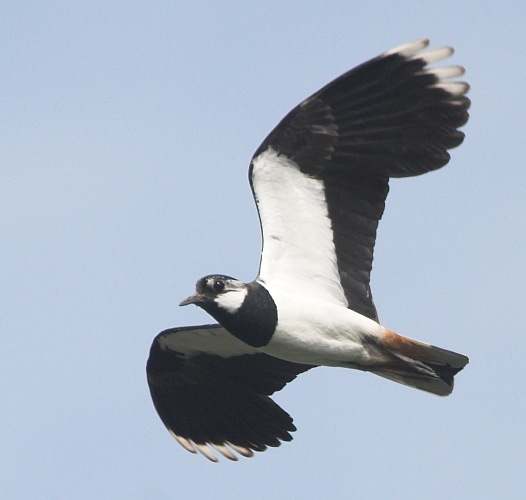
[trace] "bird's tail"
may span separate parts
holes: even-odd
[[[380,340],[381,349],[387,354],[388,360],[369,370],[377,375],[381,376],[402,384],[442,396],[447,396],[452,392],[454,383],[454,375],[464,368],[469,361],[469,357],[422,342],[407,338],[386,329]]]

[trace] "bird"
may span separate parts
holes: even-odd
[[[432,66],[454,54],[452,47],[429,48],[429,39],[423,38],[396,47],[344,73],[296,106],[275,127],[256,150],[249,165],[249,179],[260,220],[263,241],[259,271],[255,280],[247,283],[226,275],[210,274],[198,280],[194,292],[179,305],[196,305],[213,317],[216,323],[167,329],[155,336],[146,365],[148,387],[157,413],[169,432],[185,449],[217,462],[217,453],[233,461],[290,441],[296,428],[290,415],[271,399],[271,395],[308,370],[318,366],[344,367],[371,373],[432,394],[447,396],[453,391],[454,377],[470,361],[466,356],[397,334],[380,323],[369,285],[378,223],[382,216],[389,187],[389,179],[417,176],[442,167],[451,159],[448,150],[462,144],[465,134],[459,130],[469,119],[468,84],[457,79],[464,74],[463,66]]]

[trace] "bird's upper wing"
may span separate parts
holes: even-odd
[[[369,285],[377,225],[383,213],[389,178],[418,175],[444,166],[450,158],[447,150],[461,144],[464,134],[457,129],[468,120],[469,99],[465,96],[469,86],[463,82],[447,81],[463,74],[463,68],[456,66],[428,69],[427,65],[450,56],[453,51],[449,47],[421,52],[429,42],[423,39],[393,49],[345,73],[294,108],[264,140],[252,159],[249,175],[261,222],[263,242],[259,279],[267,285],[285,287],[323,299],[336,301],[372,319],[378,320]]]
[[[203,325],[191,327],[176,328],[163,331],[154,339],[147,364],[147,378],[154,405],[161,419],[169,431],[184,448],[194,453],[198,451],[211,460],[217,460],[209,445],[228,458],[236,460],[233,450],[244,456],[251,456],[254,451],[263,451],[268,446],[279,446],[280,441],[289,441],[295,428],[291,417],[268,396],[282,388],[299,374],[313,367],[280,360],[262,353],[235,338],[218,325]]]

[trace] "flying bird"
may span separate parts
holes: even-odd
[[[269,397],[298,375],[316,366],[345,367],[369,372],[430,393],[446,396],[453,390],[454,375],[468,363],[468,357],[396,334],[380,324],[370,289],[370,277],[377,226],[384,210],[389,178],[416,176],[442,167],[451,159],[447,151],[461,144],[465,135],[458,129],[468,121],[468,84],[455,80],[465,72],[461,66],[428,67],[454,53],[450,46],[427,51],[428,39],[419,39],[388,51],[348,71],[299,104],[269,134],[253,155],[249,170],[250,183],[259,214],[263,242],[259,274],[250,284],[217,273],[197,280],[196,291],[179,305],[195,304],[210,314],[218,324],[174,328],[163,331],[154,338],[147,364],[147,379],[155,408],[168,431],[187,450],[217,462],[216,451],[232,461],[290,440],[295,427],[292,418]]]

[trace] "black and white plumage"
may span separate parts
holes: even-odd
[[[170,433],[189,451],[198,451],[215,462],[214,448],[226,457],[235,460],[236,453],[246,456],[289,440],[295,429],[291,417],[268,397],[303,372],[317,365],[356,368],[438,395],[447,395],[453,390],[453,376],[469,362],[465,356],[401,336],[380,325],[369,285],[377,226],[384,210],[389,178],[415,176],[442,167],[450,160],[447,150],[461,144],[464,134],[458,130],[468,119],[467,83],[451,80],[465,73],[461,66],[431,68],[427,65],[449,57],[454,51],[448,47],[425,51],[429,40],[421,39],[391,50],[345,73],[294,108],[263,141],[251,160],[249,178],[261,221],[263,247],[258,278],[249,284],[223,275],[208,275],[197,282],[195,293],[180,304],[198,304],[220,324],[170,329],[160,333],[153,342],[147,365],[148,382],[156,410]]]

